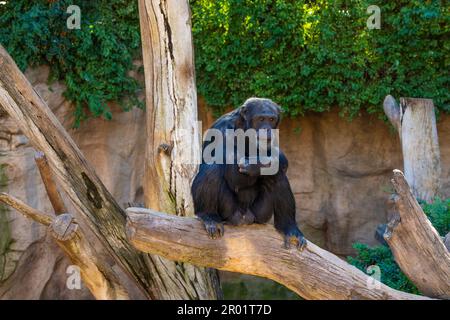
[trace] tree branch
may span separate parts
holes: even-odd
[[[15,209],[26,217],[46,226],[50,226],[54,218],[44,213],[29,206],[25,203],[18,199],[6,193],[2,192],[0,194],[0,201],[9,206]]]
[[[68,212],[65,205],[57,189],[56,184],[53,179],[52,173],[49,165],[44,153],[37,151],[35,154],[35,161],[38,168],[46,190],[47,194],[56,214],[60,214]]]
[[[157,212],[149,209],[137,208],[127,208],[127,232],[128,238],[135,247],[142,251],[158,255],[173,260],[186,262],[201,266],[259,276],[274,280],[284,285],[306,299],[427,299],[429,298],[397,291],[369,277],[362,272],[331,253],[322,249],[310,242],[304,251],[300,252],[295,249],[284,249],[282,236],[270,225],[252,225],[244,227],[225,226],[225,236],[218,240],[213,240],[208,237],[201,222],[194,218],[181,217]]]
[[[0,201],[10,206],[25,216],[39,223],[49,227],[49,231],[58,245],[65,253],[69,258],[72,263],[80,268],[80,274],[83,281],[97,300],[104,300],[129,299],[128,293],[121,284],[116,274],[111,268],[92,248],[90,243],[86,240],[74,219],[71,215],[67,213],[54,217],[48,215],[29,206],[20,200],[5,193],[0,193]]]
[[[389,222],[384,237],[393,252],[396,261],[402,270],[414,283],[422,293],[432,297],[444,299],[450,299],[450,254],[441,239],[441,238],[424,213],[413,194],[402,172],[398,170],[394,170],[394,175],[392,182],[397,194],[395,201],[399,215],[393,217]]]

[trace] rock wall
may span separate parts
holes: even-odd
[[[284,119],[281,128],[281,144],[290,161],[288,173],[297,202],[298,220],[307,237],[319,245],[339,255],[352,254],[352,242],[375,244],[374,231],[377,225],[386,221],[386,200],[391,191],[390,178],[392,169],[402,167],[400,146],[397,135],[389,126],[373,116],[365,115],[349,122],[339,117],[336,111],[319,114],[311,114],[296,120]],[[79,130],[71,129],[72,119],[70,105],[62,96],[65,87],[57,82],[49,87],[46,83],[48,68],[42,67],[27,72],[27,77],[70,133],[86,157],[93,165],[106,186],[121,205],[131,202],[142,202],[143,157],[145,150],[145,118],[144,111],[136,109],[129,112],[116,112],[112,121],[96,119],[83,124]],[[59,250],[45,234],[46,229],[11,210],[7,214],[7,226],[13,241],[5,252],[0,251],[0,262],[4,260],[6,268],[0,269],[0,299],[22,298],[27,299],[47,299],[93,298],[85,287],[80,290],[68,290],[66,286],[68,261]],[[0,110],[0,165],[4,165],[8,181],[5,191],[19,198],[34,207],[47,212],[52,211],[33,159],[34,151],[12,120]],[[450,197],[450,116],[442,116],[438,126],[441,149],[443,175],[442,196]],[[205,129],[213,120],[211,113],[200,103],[199,113]]]

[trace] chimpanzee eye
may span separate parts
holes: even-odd
[[[272,116],[269,120],[271,121],[269,122],[273,122],[274,120],[274,118]]]
[[[259,121],[263,122],[261,121],[264,121],[264,117],[260,117],[259,120]]]

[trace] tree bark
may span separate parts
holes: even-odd
[[[441,238],[426,216],[412,193],[404,176],[400,170],[394,170],[394,175],[392,182],[397,194],[395,201],[398,212],[389,222],[384,237],[393,252],[396,261],[402,270],[423,294],[442,299],[450,299],[450,254],[441,239]]]
[[[322,249],[310,242],[304,251],[300,252],[296,249],[283,249],[283,237],[270,225],[251,225],[243,227],[225,226],[224,237],[217,240],[209,239],[202,223],[197,219],[164,214],[149,209],[137,208],[128,208],[127,234],[132,244],[141,251],[160,255],[169,259],[187,262],[202,266],[264,277],[274,280],[284,285],[306,299],[429,299],[425,297],[402,292],[392,289],[370,277],[331,253]]]
[[[54,174],[62,188],[70,198],[78,213],[77,220],[82,219],[91,230],[104,248],[134,281],[147,297],[152,297],[154,286],[145,255],[136,251],[127,241],[125,233],[125,214],[102,183],[91,166],[87,162],[78,148],[43,100],[39,96],[2,46],[0,46],[0,104],[16,122],[35,148],[45,153]]]
[[[415,196],[420,199],[431,202],[437,194],[440,186],[440,176],[441,172],[440,159],[440,154],[433,101],[429,99],[407,98],[400,98],[400,107],[392,96],[388,95],[384,101],[384,110],[389,119],[398,132],[401,140],[404,165],[404,174]]]
[[[139,7],[143,56],[145,75],[148,143],[146,149],[146,162],[144,188],[145,206],[157,210],[184,216],[193,214],[193,205],[190,192],[190,185],[196,170],[199,157],[200,145],[197,124],[197,101],[194,71],[189,5],[187,0],[139,0]],[[221,296],[217,275],[215,271],[153,257],[153,275],[158,275],[155,281],[159,282],[158,299],[215,299]]]

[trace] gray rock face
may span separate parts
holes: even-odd
[[[297,200],[298,222],[308,238],[319,245],[339,255],[347,255],[353,252],[351,246],[355,241],[376,245],[374,233],[378,224],[386,222],[388,211],[387,203],[391,189],[390,180],[392,169],[402,167],[402,157],[397,134],[380,120],[366,115],[349,122],[338,116],[337,111],[320,114],[311,114],[297,120],[283,119],[280,133],[281,144],[290,161],[288,175]],[[115,112],[112,121],[95,119],[83,124],[79,130],[71,129],[72,121],[70,104],[61,96],[65,86],[55,83],[49,87],[46,83],[48,68],[42,67],[27,72],[27,77],[74,139],[76,143],[120,205],[130,202],[141,203],[145,145],[145,116],[142,110],[136,109],[129,112]],[[92,298],[87,289],[71,290],[66,288],[68,260],[47,235],[45,228],[10,210],[0,222],[8,230],[13,241],[3,253],[0,245],[0,261],[5,261],[5,267],[0,270],[0,299],[57,299]],[[33,159],[34,150],[12,120],[0,109],[0,165],[4,165],[8,183],[4,190],[40,210],[51,213],[52,209]],[[438,126],[440,142],[443,174],[442,195],[450,197],[450,116],[442,116]],[[200,117],[203,121],[203,128],[207,128],[213,121],[211,114],[200,104]],[[112,109],[118,110],[117,106],[111,105]]]

